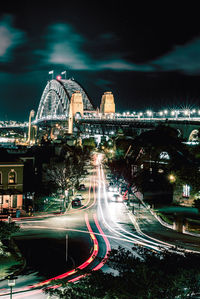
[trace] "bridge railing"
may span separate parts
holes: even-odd
[[[134,115],[126,115],[112,114],[104,115],[98,114],[92,111],[92,113],[87,113],[82,116],[80,115],[75,119],[85,121],[89,120],[91,121],[100,120],[104,121],[109,120],[124,122],[122,121],[128,121],[135,122],[133,121],[146,122],[165,122],[169,121],[182,122],[200,122],[200,116],[174,116],[170,115],[165,117],[155,117],[153,116],[149,117],[145,115],[146,116]],[[21,123],[13,121],[0,121],[0,128],[15,128],[19,127],[23,128],[28,126],[28,122]],[[44,121],[59,120],[67,120],[67,117],[64,115],[50,115],[40,119],[31,121],[33,125]]]
[[[110,115],[104,116],[94,115],[90,114],[92,115],[84,115],[83,117],[79,117],[79,119],[86,120],[116,120],[124,121],[122,120],[129,121],[150,121],[148,122],[157,121],[196,121],[200,121],[200,117],[189,117],[191,118],[185,117],[146,117],[142,117],[134,116],[136,117],[126,116],[122,116]]]

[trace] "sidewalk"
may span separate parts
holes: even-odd
[[[164,222],[159,219],[149,207],[147,207],[143,201],[135,198],[134,205],[134,215],[137,222],[142,232],[149,236],[159,240],[164,241],[180,248],[184,248],[184,249],[196,251],[200,252],[200,236],[196,236],[189,234],[184,233],[180,233],[174,230],[173,227]]]

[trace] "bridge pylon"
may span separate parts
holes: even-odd
[[[76,114],[76,113],[80,113],[82,117],[83,115],[83,102],[82,95],[80,91],[75,91],[77,92],[73,93],[70,101],[69,111],[68,124],[68,132],[69,134],[73,134],[73,121]]]
[[[28,135],[27,144],[30,144],[31,140],[31,120],[34,116],[35,115],[35,111],[33,110],[31,110],[30,113],[29,118],[28,131]]]
[[[114,97],[112,93],[113,92],[104,92],[104,93],[101,100],[100,109],[100,113],[105,114],[115,113],[115,106]]]

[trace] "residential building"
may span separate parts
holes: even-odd
[[[17,161],[13,162],[0,162],[0,213],[7,211],[7,212],[16,211],[16,209],[22,209],[23,205],[23,171],[24,163],[22,162]]]

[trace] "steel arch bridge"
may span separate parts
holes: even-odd
[[[86,92],[82,86],[77,82],[72,79],[59,80],[53,79],[47,82],[47,84],[43,92],[39,105],[35,120],[35,122],[39,122],[44,120],[63,119],[68,119],[69,113],[70,101],[73,93],[77,91],[81,92],[82,96],[83,104],[83,109],[87,111],[93,111],[94,108]]]

